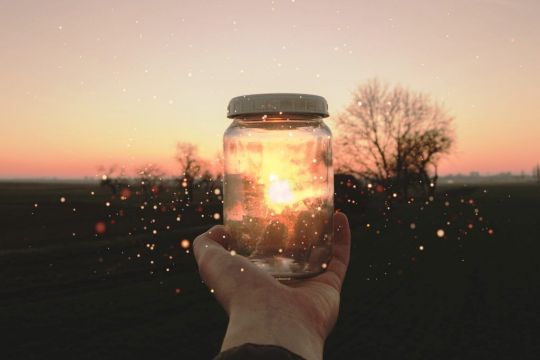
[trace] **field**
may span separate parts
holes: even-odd
[[[164,199],[142,205],[133,198],[123,201],[111,198],[109,190],[96,185],[57,183],[45,184],[0,182],[0,214],[2,232],[0,236],[0,312],[2,359],[43,359],[47,358],[104,359],[142,358],[175,359],[209,359],[218,352],[227,322],[226,315],[200,280],[191,252],[179,246],[181,239],[191,239],[219,220],[212,217],[217,211],[211,204],[178,219]],[[360,206],[348,209],[353,235],[351,266],[343,289],[340,320],[326,344],[325,359],[531,359],[539,357],[540,315],[540,186],[532,184],[492,185],[440,187],[434,199],[416,199],[411,204],[399,199],[385,202],[377,194],[359,198]]]

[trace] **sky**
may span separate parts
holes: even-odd
[[[373,77],[431,95],[434,100],[442,103],[455,118],[456,142],[453,153],[440,163],[440,174],[478,172],[488,174],[506,171],[529,173],[540,159],[540,0],[397,1],[238,0],[224,1],[0,1],[0,178],[60,177],[69,178],[100,175],[99,167],[117,165],[132,173],[139,167],[149,163],[157,164],[169,173],[178,172],[174,157],[176,142],[188,141],[197,144],[203,156],[214,157],[222,146],[222,134],[231,121],[225,117],[229,98],[244,94],[270,92],[298,92],[322,95],[328,100],[330,113],[335,116],[351,101],[351,91]]]

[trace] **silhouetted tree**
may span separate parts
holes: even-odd
[[[198,154],[198,147],[193,144],[185,142],[181,142],[177,144],[177,151],[176,158],[180,165],[181,175],[179,179],[180,185],[183,190],[185,203],[188,207],[193,200],[193,193],[195,180],[201,173],[203,167],[204,161]]]
[[[154,195],[163,190],[163,180],[165,173],[156,165],[152,164],[148,164],[137,169],[137,179],[140,186],[144,195],[150,196]]]
[[[373,78],[353,92],[353,99],[349,106],[334,120],[337,131],[335,146],[337,171],[365,178],[406,193],[412,184],[420,184],[425,190],[435,186],[436,166],[441,156],[449,152],[453,141],[451,125],[453,119],[444,108],[432,101],[429,96],[398,86],[392,87]]]
[[[97,169],[100,177],[100,186],[106,187],[110,189],[113,196],[117,196],[123,188],[129,187],[129,182],[127,179],[123,168],[119,168],[116,164],[109,167],[101,166]]]
[[[537,164],[533,169],[533,179],[534,177],[539,185],[540,183],[540,164]]]

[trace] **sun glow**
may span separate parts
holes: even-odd
[[[282,205],[286,205],[292,203],[294,199],[293,193],[291,189],[290,182],[286,180],[272,180],[271,178],[266,195],[266,199],[268,203],[273,203]]]

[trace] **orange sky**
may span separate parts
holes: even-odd
[[[455,1],[333,1],[283,0],[265,1],[238,1],[4,1],[0,3],[0,134],[0,177],[75,177],[96,175],[99,165],[119,164],[129,171],[147,162],[157,163],[171,172],[174,168],[175,143],[179,141],[189,141],[199,144],[204,155],[211,156],[221,148],[221,136],[228,124],[225,111],[229,98],[241,94],[267,92],[303,92],[323,95],[328,99],[331,113],[336,114],[350,100],[350,92],[359,84],[374,76],[432,94],[435,99],[442,101],[456,118],[457,142],[454,153],[439,167],[442,173],[470,172],[529,171],[540,159],[540,46],[540,1],[479,0]]]

